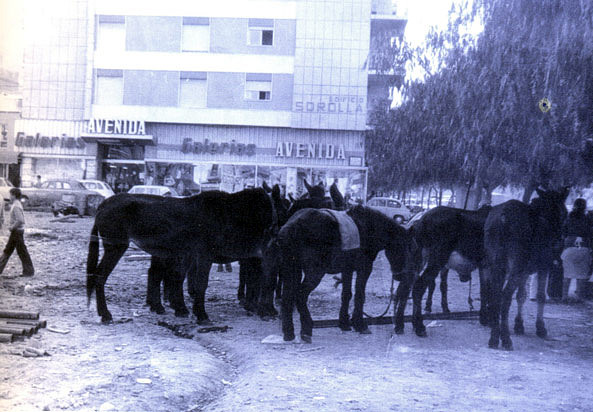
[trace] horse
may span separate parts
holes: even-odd
[[[339,326],[343,330],[355,330],[361,333],[370,333],[362,315],[366,284],[371,273],[374,261],[379,251],[384,250],[393,273],[398,273],[405,267],[408,239],[406,230],[391,219],[377,211],[361,206],[355,206],[344,213],[352,220],[358,231],[359,239],[358,247],[348,250],[343,250],[342,238],[339,224],[331,211],[315,209],[303,209],[298,212],[281,228],[275,241],[284,280],[284,288],[282,298],[282,327],[284,341],[291,341],[295,339],[292,315],[295,304],[300,315],[301,323],[301,339],[305,342],[311,342],[313,322],[307,304],[308,296],[318,285],[325,273],[342,273],[343,281]],[[356,281],[355,303],[351,321],[349,320],[348,307],[352,295],[351,288],[352,275],[355,270],[357,274]],[[303,271],[305,278],[301,281]]]
[[[517,296],[518,311],[515,319],[514,332],[519,335],[524,333],[522,310],[526,297],[526,280],[531,273],[537,272],[538,276],[536,335],[544,339],[547,335],[543,315],[545,300],[545,288],[548,275],[553,266],[554,250],[561,241],[561,231],[563,222],[567,215],[565,204],[570,189],[565,188],[559,191],[536,189],[538,197],[533,199],[529,205],[515,200],[510,200],[493,208],[485,221],[484,230],[484,244],[488,268],[487,278],[490,295],[490,320],[491,333],[489,341],[489,348],[498,348],[500,341],[504,350],[513,350],[508,323],[509,310],[514,292],[518,289]]]
[[[343,197],[337,187],[336,180],[330,187],[330,198],[325,198],[325,191],[321,184],[311,186],[305,179],[304,184],[308,192],[308,197],[302,197],[292,201],[289,207],[278,213],[278,224],[281,228],[288,220],[291,217],[300,210],[308,208],[321,209],[344,210],[346,205]],[[267,258],[264,259],[264,272],[269,274],[264,279],[264,284],[259,304],[258,313],[261,317],[276,316],[277,312],[273,303],[273,297],[275,293],[277,303],[281,300],[283,280],[280,270],[277,245],[272,241],[270,241],[264,253]],[[275,204],[279,203],[276,199]]]
[[[217,191],[206,192],[187,198],[170,198],[158,196],[122,193],[105,200],[98,208],[91,234],[87,263],[87,295],[89,302],[93,292],[96,292],[97,311],[103,322],[111,322],[112,318],[105,301],[104,286],[108,277],[132,241],[141,249],[153,256],[168,260],[180,277],[187,272],[189,289],[194,299],[193,312],[199,323],[209,323],[204,303],[210,268],[213,262],[221,263],[254,257],[261,258],[262,251],[276,224],[276,217],[272,201],[262,188],[245,190],[233,194]],[[99,239],[103,240],[104,254],[99,264]],[[259,294],[255,291],[250,294],[252,299]],[[260,285],[254,284],[254,290]],[[194,266],[196,270],[190,270]]]
[[[483,226],[490,210],[490,206],[485,206],[476,211],[471,211],[441,206],[428,211],[410,227],[410,235],[413,240],[414,256],[418,268],[418,262],[423,261],[423,266],[418,277],[414,283],[412,292],[413,302],[413,327],[418,336],[426,336],[426,330],[423,324],[421,301],[427,286],[433,285],[439,272],[447,266],[457,271],[462,282],[470,281],[472,271],[476,268],[481,269],[480,293],[481,297],[480,322],[485,325],[487,321],[487,294],[483,279],[484,270]],[[394,316],[395,332],[399,334],[403,333],[404,325],[403,320],[405,303],[402,303]]]

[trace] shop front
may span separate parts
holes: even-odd
[[[362,132],[279,128],[194,125],[146,124],[146,130],[159,144],[145,147],[146,182],[176,187],[179,193],[189,193],[201,190],[220,190],[235,192],[246,188],[260,186],[266,181],[269,185],[280,184],[283,193],[299,196],[305,192],[304,180],[314,184],[323,183],[327,188],[335,181],[341,191],[354,201],[366,199],[366,169],[363,165],[364,153],[364,137]]]

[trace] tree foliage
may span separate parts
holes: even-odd
[[[367,146],[370,186],[376,188],[396,187],[403,189],[429,184],[452,185],[473,182],[490,190],[501,184],[529,187],[540,186],[581,185],[589,182],[593,175],[593,151],[587,143],[593,136],[593,0],[474,0],[473,6],[451,8],[448,29],[442,32],[431,31],[423,49],[410,53],[409,45],[398,45],[398,52],[408,53],[427,73],[425,79],[412,82],[404,87],[402,104],[395,109],[372,113],[372,128],[367,135]],[[484,29],[475,39],[467,33],[467,26],[478,20]],[[543,113],[537,105],[543,97],[551,100],[551,110]],[[439,56],[437,67],[426,57],[427,53]]]

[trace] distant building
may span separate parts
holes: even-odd
[[[366,198],[365,133],[368,108],[385,103],[397,73],[376,71],[369,56],[373,37],[384,40],[402,36],[407,19],[388,1],[354,0],[264,0],[170,1],[58,0],[50,2],[26,0],[25,29],[26,35],[22,119],[16,123],[15,145],[22,154],[22,180],[32,181],[35,175],[98,178],[109,182],[118,192],[140,183],[169,185],[186,192],[215,188],[232,192],[267,182],[282,185],[288,193],[301,194],[304,180],[331,184],[336,178],[341,189],[354,197]]]

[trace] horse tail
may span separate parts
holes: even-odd
[[[98,229],[95,223],[92,229],[91,233],[91,237],[89,243],[89,250],[87,260],[87,281],[86,285],[87,291],[87,304],[89,304],[92,295],[95,290],[96,286],[96,272],[98,264],[99,250],[99,244]]]

